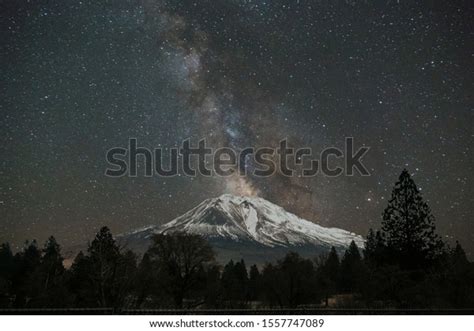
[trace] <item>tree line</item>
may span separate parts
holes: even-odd
[[[328,307],[355,308],[382,308],[407,309],[422,308],[451,309],[474,308],[474,264],[468,260],[460,244],[450,247],[435,233],[434,219],[428,206],[423,200],[413,180],[407,171],[403,171],[394,187],[391,198],[384,212],[380,230],[369,230],[364,249],[360,250],[353,241],[342,255],[333,246],[329,253],[308,260],[291,251],[280,260],[260,266],[247,266],[244,260],[229,261],[224,267],[215,262],[215,253],[207,241],[200,236],[186,233],[156,234],[149,249],[139,258],[135,253],[120,248],[107,227],[101,228],[84,253],[80,251],[69,269],[64,268],[60,246],[54,237],[50,237],[41,249],[35,241],[27,242],[23,250],[14,254],[7,243],[0,245],[0,308],[34,309],[41,308],[186,309],[198,309],[321,308]]]

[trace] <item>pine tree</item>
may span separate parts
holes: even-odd
[[[442,272],[437,275],[443,281],[436,292],[443,293],[446,300],[450,303],[453,308],[459,308],[474,307],[474,265],[468,261],[466,254],[459,242],[456,242],[456,246],[447,253],[448,262],[443,268]]]
[[[117,280],[118,276],[117,269],[121,259],[119,248],[116,244],[111,232],[107,227],[102,227],[88,248],[90,268],[91,268],[90,279],[92,285],[95,292],[95,298],[99,307],[116,307],[119,303],[117,287],[118,287]]]
[[[324,265],[324,268],[326,273],[329,278],[334,280],[337,279],[340,269],[339,271],[340,265],[339,258],[337,253],[335,247],[332,247],[327,259]]]
[[[439,255],[444,244],[435,232],[434,218],[428,206],[423,200],[421,195],[416,185],[407,170],[403,170],[392,192],[392,196],[387,207],[383,213],[382,230],[384,232],[388,248],[393,254],[396,261],[402,266],[406,268],[414,268],[425,265],[432,259]]]
[[[134,300],[131,299],[129,294],[133,293],[135,283],[138,271],[137,266],[137,255],[130,250],[126,250],[125,252],[121,254],[116,267],[115,276],[115,287],[114,289],[116,301],[115,307],[124,308],[130,308],[134,304]]]
[[[351,241],[349,247],[346,251],[341,261],[340,272],[341,277],[340,280],[340,285],[342,290],[348,292],[354,292],[358,290],[363,276],[363,266],[361,256],[357,246],[354,241]]]
[[[2,243],[0,246],[0,277],[7,279],[11,279],[11,274],[13,267],[14,259],[12,251],[9,244],[7,243]]]
[[[26,240],[25,247],[22,252],[16,254],[14,258],[16,269],[12,281],[12,287],[15,294],[15,298],[13,304],[15,308],[23,308],[27,307],[31,298],[37,296],[36,290],[37,288],[37,281],[34,276],[40,264],[41,256],[41,252],[37,244],[36,239],[30,242]]]
[[[364,245],[365,247],[364,252],[364,256],[366,260],[369,260],[373,255],[376,250],[377,245],[376,242],[376,235],[373,229],[371,228],[370,228],[366,238],[366,241]]]
[[[248,291],[248,297],[250,301],[254,301],[258,299],[259,297],[259,292],[260,282],[261,276],[257,266],[255,264],[251,266],[249,274]]]
[[[235,299],[239,301],[240,306],[246,306],[247,302],[248,292],[248,275],[246,266],[245,262],[242,258],[241,261],[236,263],[234,267],[233,274],[234,272],[234,278],[236,282],[235,287],[236,291],[236,295]]]
[[[12,291],[12,279],[14,271],[14,258],[9,243],[2,243],[0,246],[0,308],[9,308],[13,294]]]
[[[139,308],[145,303],[147,298],[155,296],[157,294],[156,285],[156,280],[157,276],[152,264],[150,260],[149,254],[145,253],[138,267],[135,287],[136,303],[136,307]]]
[[[464,250],[460,244],[459,241],[456,241],[456,245],[454,249],[452,251],[450,255],[452,263],[456,268],[461,269],[468,268],[470,264],[466,256],[466,254]]]
[[[336,292],[337,284],[339,280],[340,270],[340,264],[338,255],[336,251],[335,247],[331,247],[330,252],[326,259],[318,271],[318,280],[319,286],[324,292],[325,305],[328,306],[329,304],[329,296]]]
[[[60,253],[60,246],[52,235],[47,241],[43,250],[43,255],[41,260],[41,264],[40,268],[43,275],[44,276],[42,280],[43,281],[42,288],[43,286],[43,291],[47,291],[51,288],[57,286],[64,272],[63,259]]]
[[[245,267],[245,263],[243,260],[239,262],[235,263],[231,259],[226,265],[222,274],[222,278],[221,282],[223,291],[223,297],[227,304],[231,308],[236,308],[246,304],[245,303],[247,288],[246,289],[248,279],[247,272]]]
[[[37,288],[36,290],[37,296],[30,301],[32,301],[31,305],[38,307],[60,308],[68,305],[69,298],[64,281],[64,277],[65,269],[63,265],[63,259],[60,252],[60,246],[52,235],[48,238],[42,251],[43,252],[38,270],[34,274]]]
[[[226,301],[230,301],[228,302],[232,307],[232,301],[234,300],[235,294],[234,295],[235,289],[235,285],[236,281],[235,280],[234,267],[235,265],[233,260],[231,259],[224,267],[221,277],[221,283],[223,295],[223,299]]]
[[[378,231],[374,232],[374,230],[370,229],[366,239],[364,252],[364,256],[365,262],[369,265],[373,267],[382,265],[386,261],[387,255],[387,251],[385,241],[382,232]]]
[[[68,280],[68,287],[73,295],[74,307],[81,308],[95,308],[99,306],[97,298],[97,292],[95,283],[93,266],[90,258],[80,251],[75,258],[71,267],[68,272],[69,275]]]
[[[96,235],[94,239],[91,243],[88,249],[88,252],[91,258],[104,261],[109,260],[114,260],[120,255],[119,248],[116,244],[111,232],[109,228],[104,226],[100,230]]]
[[[221,274],[220,267],[217,263],[212,265],[210,265],[205,274],[205,281],[206,285],[204,289],[204,301],[207,308],[214,308],[212,309],[223,308],[220,304],[220,299],[221,293],[220,282]]]

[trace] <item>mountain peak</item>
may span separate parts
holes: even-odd
[[[285,247],[309,245],[347,247],[353,239],[359,247],[363,245],[362,237],[344,230],[335,228],[326,228],[303,219],[264,199],[257,197],[239,196],[228,194],[224,194],[218,197],[205,200],[200,204],[183,215],[160,227],[159,231],[164,233],[178,231],[199,234],[210,239],[231,240],[241,242],[248,242],[257,243],[269,247]]]

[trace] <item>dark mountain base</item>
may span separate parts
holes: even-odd
[[[303,257],[312,259],[322,254],[326,254],[332,248],[324,245],[296,245],[285,247],[282,246],[270,247],[251,241],[237,241],[225,240],[218,238],[207,238],[216,253],[216,260],[219,264],[224,265],[228,263],[231,259],[235,261],[245,260],[247,266],[255,264],[262,267],[265,263],[274,262],[279,259],[283,258],[288,252],[295,252]],[[125,238],[118,238],[119,245],[131,250],[140,255],[144,254],[151,244],[151,233],[141,233],[137,235],[130,235]],[[345,247],[335,247],[342,254]]]
[[[331,247],[324,246],[306,245],[286,247],[279,246],[275,247],[270,247],[251,242],[234,242],[223,240],[208,238],[209,242],[215,250],[217,255],[216,258],[217,262],[224,266],[230,260],[239,261],[242,259],[246,262],[247,266],[255,264],[259,266],[263,266],[266,263],[275,261],[284,257],[289,252],[295,252],[303,257],[312,259],[322,254],[328,253]]]

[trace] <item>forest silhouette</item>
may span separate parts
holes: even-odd
[[[309,259],[292,252],[275,262],[269,262],[262,266],[247,266],[244,260],[230,261],[223,267],[215,261],[215,253],[207,241],[200,236],[186,233],[156,234],[148,250],[139,258],[134,252],[119,247],[108,227],[101,228],[85,252],[79,252],[68,270],[64,266],[60,246],[53,236],[48,239],[43,248],[39,248],[36,241],[27,242],[22,250],[14,255],[8,243],[0,245],[0,312],[22,311],[26,312],[36,309],[48,309],[52,311],[64,309],[109,309],[110,313],[131,310],[211,310],[316,309],[389,309],[409,311],[416,309],[474,309],[474,264],[468,260],[462,247],[457,241],[454,248],[443,242],[435,230],[435,220],[409,173],[404,169],[393,189],[392,196],[383,213],[380,230],[369,230],[364,249],[360,250],[353,241],[341,256],[333,246],[329,253]]]

